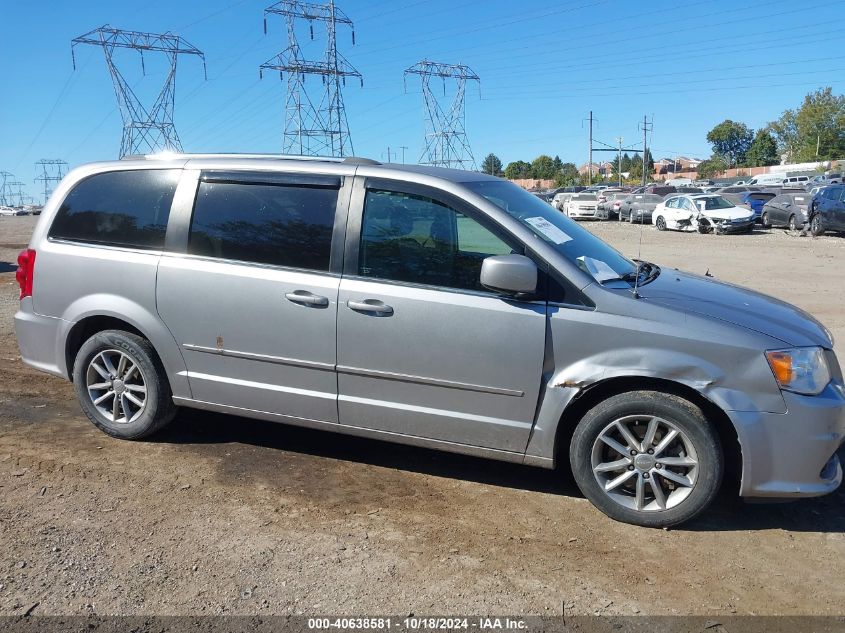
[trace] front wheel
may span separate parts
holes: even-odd
[[[74,362],[73,380],[76,393],[82,409],[92,423],[109,435],[124,439],[140,439],[156,432],[173,419],[176,411],[166,373],[149,341],[134,334],[118,330],[107,330],[95,334],[82,345]]]
[[[665,231],[667,227],[666,222],[663,216],[658,216],[655,221],[655,224],[658,231]]]
[[[769,217],[768,212],[764,211],[761,216],[761,227],[764,228],[770,228]]]
[[[820,236],[824,234],[825,230],[819,213],[816,213],[810,221],[810,231],[813,236]]]
[[[699,407],[678,396],[652,391],[634,391],[613,396],[593,407],[578,424],[570,445],[570,462],[575,480],[583,494],[600,510],[613,519],[646,527],[668,527],[690,520],[708,507],[718,493],[723,473],[723,457],[718,435]]]

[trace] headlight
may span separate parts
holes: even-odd
[[[765,352],[766,358],[781,389],[807,395],[815,395],[821,392],[832,379],[823,348],[816,347],[806,347],[782,350],[772,350]]]

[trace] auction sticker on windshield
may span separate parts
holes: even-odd
[[[572,239],[572,238],[547,220],[541,217],[525,218],[525,222],[529,224],[537,230],[540,234],[557,244],[562,244]]]

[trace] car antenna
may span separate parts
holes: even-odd
[[[641,216],[637,258],[635,261],[636,263],[635,282],[632,292],[635,299],[640,299],[641,297],[638,292],[638,285],[640,273],[642,243],[643,227],[644,223]]]

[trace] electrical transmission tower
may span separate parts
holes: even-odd
[[[6,180],[4,186],[5,192],[4,197],[6,202],[2,203],[14,207],[18,207],[23,206],[23,202],[25,195],[23,191],[24,183],[16,180]]]
[[[11,197],[11,192],[8,185],[14,180],[14,176],[12,173],[4,171],[0,171],[0,206],[11,206],[10,195]]]
[[[471,80],[478,81],[480,91],[480,78],[467,66],[432,62],[424,60],[404,71],[403,79],[407,79],[407,74],[415,74],[420,76],[427,118],[425,126],[426,132],[425,148],[420,159],[420,163],[432,165],[465,169],[476,169],[475,161],[467,139],[465,127],[465,99],[466,81]],[[430,82],[436,77],[441,78],[443,83],[443,95],[446,96],[446,79],[456,80],[456,92],[447,111],[436,98]]]
[[[42,182],[44,190],[44,204],[46,204],[49,197],[53,190],[53,185],[59,183],[66,173],[67,165],[66,161],[55,159],[41,159],[35,163],[36,169],[40,170],[40,174],[34,179],[34,182]]]
[[[337,50],[336,33],[338,24],[353,27],[352,21],[331,1],[327,4],[314,4],[291,0],[284,0],[264,9],[264,28],[267,33],[267,14],[276,14],[284,17],[287,27],[288,48],[260,66],[260,76],[266,70],[278,71],[281,80],[287,72],[283,152],[290,154],[342,157],[354,153],[349,131],[341,87],[345,85],[347,77],[358,78],[363,86],[362,76]],[[314,40],[314,22],[325,23],[327,41],[324,60],[305,60],[296,36],[297,20],[308,20],[310,36]],[[307,75],[321,76],[322,90],[318,101],[314,90],[311,95],[306,88]],[[356,39],[352,30],[352,45]]]
[[[196,55],[202,59],[205,72],[205,58],[203,53],[179,36],[170,33],[156,34],[116,29],[106,25],[72,40],[72,52],[74,67],[76,67],[74,49],[79,43],[103,47],[107,66],[111,76],[123,122],[123,133],[119,156],[152,153],[163,150],[183,151],[174,124],[175,82],[178,55]],[[139,51],[141,58],[141,70],[145,74],[144,51],[165,53],[170,65],[164,83],[155,101],[148,107],[144,105],[117,66],[114,56],[116,49],[129,49]]]

